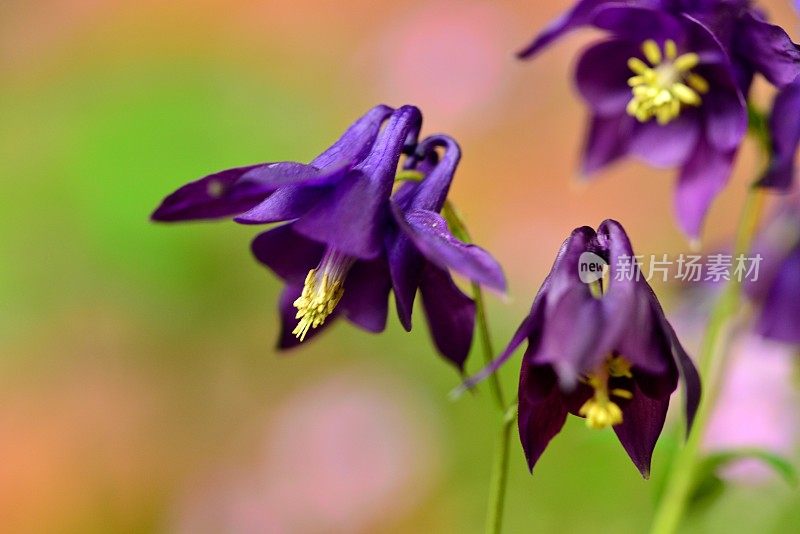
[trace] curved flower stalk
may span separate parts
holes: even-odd
[[[154,220],[185,220],[235,215],[235,221],[244,224],[287,223],[257,235],[251,246],[255,257],[286,283],[279,304],[282,324],[278,347],[285,350],[313,337],[341,316],[368,332],[382,332],[387,322],[389,292],[394,288],[400,320],[408,331],[411,327],[411,310],[416,292],[420,292],[434,342],[442,354],[461,370],[470,350],[475,320],[475,304],[455,284],[448,270],[462,274],[471,281],[504,291],[506,282],[499,264],[484,249],[456,240],[440,215],[461,153],[457,143],[447,136],[434,136],[417,143],[422,118],[418,109],[407,105],[396,110],[379,105],[355,122],[336,143],[308,164],[292,162],[270,163],[222,171],[188,184],[166,198],[153,215]],[[419,183],[405,184],[392,196],[398,164],[403,154],[410,154],[404,166],[423,177]]]
[[[595,43],[582,54],[577,66],[576,85],[591,112],[582,158],[583,173],[591,175],[625,156],[635,156],[654,166],[680,169],[675,196],[675,207],[679,224],[687,235],[697,239],[710,204],[729,179],[737,150],[743,139],[747,124],[745,100],[755,73],[760,73],[780,89],[790,84],[800,72],[800,51],[784,30],[765,21],[759,11],[743,0],[581,0],[544,30],[518,55],[522,58],[532,58],[556,39],[580,27],[592,26],[609,33],[609,38]]]
[[[568,413],[585,418],[588,427],[598,429],[612,427],[632,461],[645,478],[649,476],[651,456],[663,426],[671,394],[676,390],[680,375],[684,380],[687,424],[691,425],[700,397],[700,380],[694,365],[677,338],[650,286],[634,271],[619,267],[634,256],[628,237],[619,223],[607,219],[596,231],[588,227],[577,228],[562,246],[550,273],[536,296],[530,312],[500,356],[470,383],[477,381],[500,367],[524,341],[528,342],[520,370],[518,421],[521,443],[531,470],[549,442],[562,429]],[[600,257],[609,267],[608,280],[587,281],[580,276],[581,265]]]

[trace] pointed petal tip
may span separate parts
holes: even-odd
[[[702,240],[698,237],[690,237],[688,243],[690,251],[695,253],[702,251]]]

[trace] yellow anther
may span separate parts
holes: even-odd
[[[354,260],[335,252],[328,252],[317,269],[311,269],[307,275],[301,295],[293,302],[293,306],[298,310],[295,318],[300,320],[292,332],[302,342],[310,329],[323,325],[328,316],[332,313],[344,294],[343,282]]]
[[[608,370],[608,374],[612,377],[623,377],[632,378],[631,365],[625,358],[619,355],[615,355],[608,359],[606,363],[606,366]]]
[[[642,45],[642,50],[645,56],[651,65],[655,66],[662,62],[662,58],[661,49],[655,40],[650,39],[645,41]]]
[[[685,72],[691,70],[699,64],[699,56],[694,53],[688,53],[680,56],[676,58],[673,62],[674,68],[681,72]]]
[[[611,395],[615,396],[620,398],[629,400],[633,398],[633,393],[627,390],[619,388],[615,388],[611,390]]]
[[[666,58],[669,60],[674,60],[677,55],[677,48],[676,44],[674,40],[669,39],[665,41],[665,49],[664,47]]]
[[[691,72],[699,63],[700,57],[695,53],[686,53],[678,56],[676,43],[671,40],[665,41],[663,52],[656,41],[649,39],[642,44],[642,51],[649,65],[642,59],[633,57],[628,60],[628,66],[635,75],[628,79],[628,84],[631,88],[632,96],[626,109],[627,113],[641,122],[646,122],[654,118],[661,124],[666,124],[678,117],[684,106],[699,106],[702,102],[701,94],[707,93],[709,89],[708,82],[698,74]]]
[[[588,427],[596,429],[600,429],[619,424],[623,422],[622,410],[617,403],[611,400],[610,396],[628,400],[633,397],[632,392],[621,388],[615,388],[609,391],[608,384],[609,378],[624,377],[632,377],[631,370],[631,364],[621,356],[611,356],[597,370],[586,377],[586,382],[594,391],[593,396],[584,403],[579,410],[579,415],[584,416]]]
[[[650,69],[645,62],[636,57],[633,57],[628,60],[628,67],[634,72],[638,74],[643,75],[650,71]]]
[[[710,88],[708,82],[702,77],[693,73],[691,73],[686,76],[687,84],[694,89],[699,93],[704,94],[708,92]]]

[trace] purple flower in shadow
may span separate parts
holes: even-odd
[[[755,329],[763,337],[777,341],[800,345],[800,194],[796,193],[784,198],[781,208],[759,237],[754,247],[754,253],[761,256],[763,263],[758,278],[746,286],[748,294],[758,305],[757,320]]]
[[[582,158],[583,173],[590,175],[627,155],[635,156],[657,167],[680,167],[674,202],[678,220],[685,233],[698,238],[709,205],[729,180],[736,153],[746,131],[747,117],[745,98],[755,72],[759,72],[779,88],[788,85],[800,72],[800,51],[781,28],[770,24],[745,1],[620,0],[582,0],[546,28],[519,54],[521,58],[531,58],[559,37],[580,27],[593,26],[609,33],[609,38],[599,41],[583,52],[577,64],[576,85],[591,111]]]
[[[785,191],[789,190],[793,183],[796,170],[794,162],[800,140],[800,76],[794,82],[784,87],[777,95],[774,100],[768,123],[771,145],[771,158],[768,168],[760,180],[759,185]]]
[[[389,293],[394,287],[401,323],[409,331],[414,297],[419,289],[433,339],[439,351],[461,370],[471,345],[475,316],[475,303],[455,285],[449,269],[472,281],[502,291],[506,284],[500,265],[483,249],[456,239],[440,215],[461,153],[454,139],[440,135],[417,142],[422,117],[418,109],[408,105],[395,110],[379,105],[353,124],[334,145],[307,165],[295,162],[273,163],[223,171],[184,186],[165,200],[153,216],[157,220],[181,220],[236,215],[235,220],[243,224],[287,223],[262,233],[252,242],[253,255],[286,283],[279,302],[281,320],[280,349],[291,348],[316,335],[341,316],[367,332],[382,332],[387,322]],[[422,176],[421,181],[401,185],[392,197],[398,164],[403,153],[409,155],[404,166]]]
[[[607,219],[596,231],[588,227],[576,228],[563,245],[527,316],[501,355],[488,367],[467,384],[471,384],[493,372],[511,356],[524,340],[528,342],[520,370],[518,423],[521,442],[531,470],[549,442],[563,427],[568,413],[585,418],[590,429],[612,427],[630,458],[645,478],[649,476],[651,457],[665,420],[671,394],[676,390],[680,375],[684,380],[687,422],[690,428],[700,397],[700,380],[694,365],[677,338],[650,286],[639,275],[637,270],[621,267],[634,256],[628,237],[619,223]],[[607,279],[586,280],[581,275],[587,253],[600,258],[609,266]]]

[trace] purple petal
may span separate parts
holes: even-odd
[[[781,27],[770,24],[760,19],[752,10],[748,10],[741,16],[736,43],[738,54],[749,60],[752,66],[767,78],[770,82],[778,87],[782,87],[794,81],[800,73],[800,48],[795,44]]]
[[[652,376],[667,377],[677,380],[676,369],[673,359],[670,341],[663,329],[662,325],[654,311],[647,293],[642,292],[638,294],[627,317],[628,323],[617,347],[618,351],[637,369]],[[676,384],[672,382],[669,394],[675,389]]]
[[[800,343],[800,246],[796,246],[794,250],[786,259],[772,284],[766,299],[763,303],[761,313],[757,325],[758,332],[765,337],[779,341],[796,344]]]
[[[647,39],[652,39],[660,43],[668,39],[672,39],[680,45],[686,38],[686,32],[677,18],[658,7],[651,8],[620,5],[610,5],[594,12],[592,23],[599,28],[612,32],[619,37],[640,43]]]
[[[394,113],[367,157],[338,183],[335,189],[296,222],[296,230],[313,239],[326,243],[331,247],[353,256],[365,259],[375,258],[381,253],[388,214],[387,208],[400,155],[408,139],[417,134],[421,121],[420,110],[411,106],[403,106]]]
[[[294,223],[296,231],[310,238],[324,243],[333,248],[349,255],[364,259],[373,259],[381,253],[383,237],[382,232],[386,223],[384,210],[387,200],[381,184],[375,182],[362,173],[354,171],[339,183],[333,191],[323,198],[307,213]]]
[[[549,366],[537,366],[530,364],[526,356],[523,361],[520,373],[518,416],[518,426],[521,443],[525,454],[528,466],[531,471],[548,444],[564,425],[568,413],[555,374]]]
[[[627,154],[629,149],[631,133],[634,127],[635,119],[623,113],[615,117],[607,117],[591,116],[583,150],[581,171],[585,176],[589,176],[619,159]]]
[[[691,431],[694,420],[700,401],[702,392],[701,379],[693,362],[679,340],[672,326],[666,318],[654,292],[650,288],[650,299],[657,318],[661,322],[663,331],[667,334],[671,343],[673,357],[683,382],[684,404],[686,423],[686,437]]]
[[[700,117],[696,111],[686,109],[677,118],[664,125],[659,124],[655,119],[644,123],[637,122],[632,135],[630,146],[630,152],[636,155],[651,165],[658,168],[666,168],[684,164],[691,155],[700,135]]]
[[[331,166],[342,166],[351,167],[365,158],[369,153],[381,128],[382,123],[391,115],[394,110],[386,105],[378,105],[371,109],[351,125],[340,138],[329,148],[313,160],[310,164],[318,168],[323,168]]]
[[[246,224],[262,224],[292,220],[301,217],[317,204],[321,198],[330,193],[332,187],[318,186],[310,186],[295,184],[282,187],[269,196],[265,200],[234,219],[237,223]]]
[[[435,344],[440,353],[462,371],[471,346],[475,321],[475,303],[458,288],[449,273],[429,263],[424,268],[420,283],[420,292],[430,331]]]
[[[388,299],[391,286],[386,259],[380,258],[372,261],[359,261],[355,263],[348,274],[344,284],[345,292],[337,307],[346,318],[354,324],[367,331],[374,333],[382,332],[385,328],[388,315]]]
[[[550,272],[540,292],[544,291],[546,286],[548,306],[555,305],[560,299],[563,294],[575,287],[584,285],[579,276],[579,265],[580,257],[584,252],[589,251],[596,237],[596,231],[585,225],[574,230],[561,246]]]
[[[597,342],[603,331],[604,324],[601,301],[593,297],[586,284],[580,283],[568,289],[556,302],[548,303],[547,315],[542,330],[540,347],[532,354],[531,361],[537,365],[544,364],[552,365],[558,375],[563,388],[568,389],[574,387],[580,375],[594,368],[599,355],[606,356],[609,350],[597,346]]]
[[[300,184],[324,185],[336,181],[341,178],[349,167],[335,167],[322,170],[314,166],[293,162],[278,162],[264,164],[253,168],[243,175],[243,179],[249,180],[277,188],[282,186]]]
[[[414,300],[419,286],[424,260],[421,255],[406,234],[399,232],[395,236],[391,237],[387,246],[387,253],[396,307],[400,322],[406,331],[410,331],[412,327],[412,317]]]
[[[623,422],[613,427],[621,443],[636,467],[645,479],[649,478],[652,454],[663,427],[669,403],[669,397],[658,399],[653,399],[646,396],[634,381],[633,398],[622,406],[623,416]]]
[[[226,217],[244,212],[260,202],[273,191],[274,187],[257,182],[240,180],[246,173],[257,166],[248,166],[225,170],[212,174],[183,186],[165,198],[152,215],[153,220],[166,222]]]
[[[769,127],[772,143],[772,155],[769,167],[759,181],[759,185],[765,187],[771,187],[781,190],[788,190],[792,185],[795,172],[794,162],[800,140],[800,77],[779,92],[774,101],[769,121]]]
[[[628,103],[632,97],[631,89],[626,80],[633,75],[627,64],[628,59],[640,55],[640,51],[628,41],[614,39],[597,43],[584,51],[578,62],[575,76],[577,88],[592,109],[594,114],[601,117],[616,117],[625,112]]]
[[[676,211],[680,225],[685,233],[693,238],[699,237],[703,221],[712,202],[718,193],[722,190],[729,180],[736,151],[720,152],[701,139],[694,153],[681,171],[675,194]]]
[[[712,90],[708,95],[704,96],[701,109],[705,116],[706,126],[706,136],[709,142],[717,149],[721,151],[735,150],[741,143],[747,131],[748,121],[746,103],[734,80],[731,72],[728,67],[716,66],[712,68],[704,69],[698,71],[709,83]]]
[[[404,214],[395,212],[395,217],[404,232],[408,235],[419,250],[426,258],[443,269],[451,269],[473,281],[501,291],[506,287],[504,275],[500,266],[489,253],[477,246],[459,241],[450,232],[446,222],[439,214],[424,210],[412,210]]]
[[[417,188],[411,206],[414,208],[440,212],[446,200],[455,171],[461,157],[461,149],[455,140],[448,136],[442,135],[428,137],[421,142],[418,150],[424,153],[431,151],[438,147],[444,148],[442,157],[426,174],[424,179]]]
[[[294,232],[290,223],[270,230],[258,235],[251,244],[252,251],[257,260],[269,268],[278,276],[289,284],[298,284],[302,287],[309,270],[316,268],[322,257],[325,247]]]
[[[597,358],[603,358],[614,349],[619,349],[620,339],[627,336],[632,321],[636,320],[637,304],[641,292],[640,281],[634,276],[627,276],[635,273],[622,273],[618,271],[622,268],[627,268],[623,262],[633,262],[635,255],[627,234],[621,224],[613,220],[609,219],[602,222],[598,229],[596,241],[606,253],[609,266],[608,284],[601,302],[604,324],[600,338],[596,342],[598,350],[595,354]],[[601,362],[590,362],[595,365]]]
[[[579,0],[570,10],[564,13],[545,27],[526,48],[518,52],[518,58],[527,59],[531,58],[551,43],[565,34],[586,25],[590,22],[593,11],[599,6],[613,3],[613,0]]]

